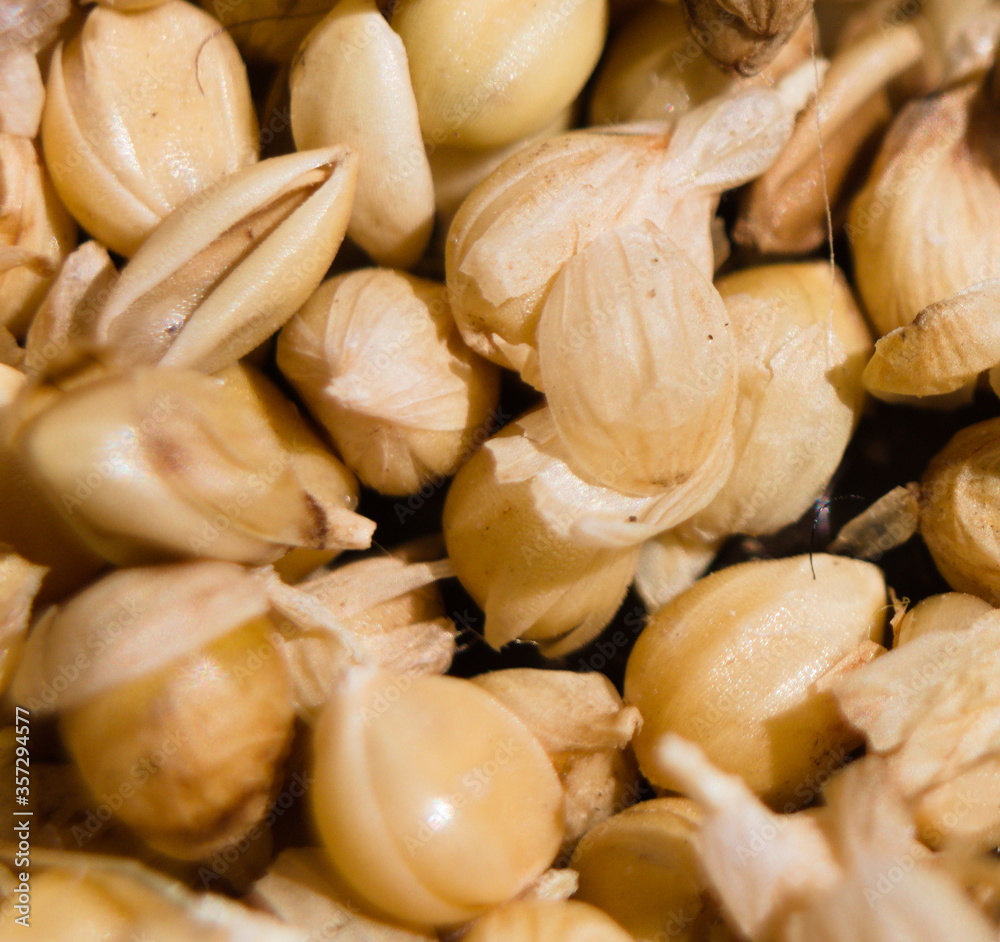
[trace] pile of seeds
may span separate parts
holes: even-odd
[[[190,942],[501,942],[995,942],[1000,934],[1000,188],[1000,1],[986,0],[185,0],[0,0],[0,939]]]

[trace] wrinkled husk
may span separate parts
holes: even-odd
[[[897,117],[870,172],[866,186],[853,203],[847,228],[852,246],[860,295],[877,330],[883,334],[911,323],[920,311],[987,279],[1000,277],[1000,242],[992,222],[1000,211],[1000,188],[996,121],[978,78],[927,99],[911,103]]]
[[[736,533],[768,535],[799,519],[824,491],[841,460],[860,416],[865,401],[860,372],[871,351],[871,336],[842,274],[823,262],[750,268],[720,280],[718,287],[725,301],[738,365],[739,392],[734,425],[734,461],[729,479],[707,507],[682,528],[698,540],[712,540]]]
[[[44,296],[63,259],[75,244],[76,227],[56,195],[33,140],[23,137],[0,135],[0,326],[6,327],[15,337],[22,337],[30,322],[30,317]]]
[[[887,83],[918,61],[924,49],[918,30],[910,24],[873,31],[834,55],[817,96],[798,117],[793,136],[774,165],[747,189],[734,231],[735,241],[766,253],[809,253],[827,242],[829,222],[839,227],[846,212],[846,202],[857,187],[860,168],[869,160],[893,115],[884,91]]]
[[[561,268],[571,257],[611,230],[651,220],[669,236],[679,240],[705,278],[711,278],[716,261],[710,224],[721,192],[761,175],[777,157],[790,136],[795,113],[805,100],[802,74],[788,77],[778,90],[752,89],[715,99],[682,117],[671,134],[666,125],[614,130],[587,130],[557,137],[518,152],[477,187],[461,207],[449,230],[445,270],[456,320],[468,344],[483,356],[519,371],[528,382],[539,385],[535,335],[544,299]]]
[[[561,528],[553,527],[539,511],[529,482],[505,481],[498,475],[497,460],[488,447],[479,450],[460,470],[451,485],[444,508],[443,529],[449,557],[462,584],[486,613],[485,638],[496,649],[518,638],[538,642],[546,656],[559,656],[587,644],[608,624],[623,599],[634,570],[637,550],[633,547],[605,548],[583,545],[564,536]],[[526,433],[522,419],[507,426],[493,441]]]
[[[256,162],[258,133],[245,68],[233,42],[214,19],[187,2],[171,0],[139,12],[93,7],[80,33],[56,50],[49,73],[42,133],[47,167],[64,205],[90,234],[115,252],[130,257],[163,219],[196,194]]]
[[[299,309],[319,285],[344,238],[355,190],[358,159],[349,149],[334,147],[271,158],[236,174],[179,207],[159,225],[126,266],[102,308],[92,335],[102,359],[113,368],[157,363],[212,373],[227,367],[265,341]]]
[[[277,364],[327,430],[348,466],[369,486],[389,495],[413,494],[426,484],[453,474],[489,433],[499,394],[499,370],[467,348],[455,328],[444,285],[385,269],[364,269],[332,279],[320,288],[280,334]]]
[[[46,494],[89,547],[121,566],[194,556],[254,563],[273,561],[293,546],[334,549],[368,547],[375,524],[353,512],[358,486],[346,468],[324,448],[292,406],[265,378],[234,366],[222,379],[162,367],[139,369],[80,386],[59,397],[18,430],[17,449]]]
[[[954,840],[986,850],[1000,842],[1000,816],[997,812],[1000,780],[1000,686],[996,680],[1000,623],[995,610],[989,610],[970,625],[966,614],[961,622],[949,617],[950,627],[933,627],[906,641],[889,655],[835,684],[834,690],[844,716],[866,736],[870,751],[886,757],[886,764],[899,790],[911,801],[922,838],[935,845]]]
[[[813,0],[682,0],[683,10],[693,35],[708,54],[724,67],[743,75],[753,75],[759,72],[779,54],[783,46],[812,8]]]

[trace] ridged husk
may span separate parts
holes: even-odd
[[[427,483],[452,474],[485,437],[496,408],[499,392],[498,369],[471,352],[457,332],[443,285],[386,269],[362,269],[330,280],[317,291],[282,331],[278,345],[278,366],[328,432],[346,462],[365,484],[387,494],[402,495],[416,492]]]
[[[89,233],[116,252],[130,257],[161,221],[193,195],[257,161],[257,128],[245,69],[234,43],[213,18],[186,2],[171,0],[136,13],[101,7],[92,9],[80,33],[56,50],[49,75],[43,129],[46,163],[62,201]]]

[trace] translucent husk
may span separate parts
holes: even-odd
[[[249,59],[284,65],[291,61],[305,38],[335,4],[336,0],[242,0],[238,4],[228,0],[201,0],[201,5],[219,20],[232,36],[243,55]]]
[[[466,347],[454,326],[444,285],[391,270],[363,269],[330,280],[320,288],[281,332],[278,347],[278,365],[331,437],[345,461],[365,484],[389,495],[406,495],[420,490],[425,484],[453,474],[485,437],[496,410],[499,391],[498,370]]]
[[[870,332],[839,269],[832,272],[828,263],[814,262],[751,268],[719,279],[717,287],[726,303],[726,318],[732,328],[739,387],[734,426],[734,461],[728,478],[711,503],[681,529],[695,540],[715,540],[738,532],[757,536],[771,534],[799,519],[822,493],[839,465],[865,403],[860,373],[871,352]]]
[[[699,872],[694,838],[702,816],[699,806],[685,798],[649,799],[622,811],[588,831],[575,850],[570,864],[580,873],[580,888],[576,897],[608,913],[635,938],[636,942],[656,942],[663,939],[675,939],[679,942],[697,942],[708,937],[717,942],[730,938],[718,924],[720,916],[706,897],[706,883]],[[714,935],[706,935],[711,925]]]
[[[540,131],[576,98],[596,64],[605,40],[607,21],[606,0],[583,0],[563,6],[556,0],[491,0],[402,0],[393,6],[392,23],[406,49],[424,138],[429,144],[479,149],[504,146]]]
[[[601,674],[525,669],[506,669],[479,675],[472,681],[495,697],[523,721],[546,749],[562,781],[566,803],[566,830],[563,850],[569,850],[591,828],[633,801],[638,791],[638,780],[634,762],[624,751],[642,720],[637,709],[625,706],[609,680]]]
[[[0,326],[6,327],[15,337],[22,337],[27,328],[32,314],[44,296],[54,274],[75,243],[76,227],[57,197],[40,159],[35,143],[29,138],[0,134]]]
[[[331,933],[345,942],[423,942],[438,938],[436,934],[403,928],[380,922],[358,910],[357,906],[340,892],[335,876],[329,872],[329,865],[317,848],[283,850],[264,875],[254,885],[247,899],[250,904],[273,913],[285,923],[302,932],[307,932],[320,938]]]
[[[563,790],[546,752],[525,725],[491,696],[469,681],[448,677],[415,677],[357,669],[349,671],[322,714],[315,741],[315,776],[311,794],[314,815],[326,854],[345,883],[374,911],[415,926],[454,926],[522,893],[547,869],[558,850],[564,830]]]
[[[162,220],[191,197],[225,177],[256,162],[258,131],[244,65],[232,40],[214,19],[187,2],[169,1],[137,12],[98,7],[91,10],[81,33],[55,51],[49,76],[42,132],[47,166],[62,201],[89,233],[112,250],[130,257]]]
[[[655,786],[677,789],[678,781],[658,763],[658,742],[669,731],[695,740],[721,768],[743,776],[750,788],[774,806],[792,811],[817,796],[817,780],[842,765],[858,743],[858,735],[844,723],[826,686],[835,678],[880,654],[887,595],[882,573],[872,564],[823,555],[744,563],[709,575],[654,615],[630,654],[625,676],[625,699],[641,711],[644,722],[633,743],[642,771]]]
[[[747,189],[734,233],[735,241],[766,253],[808,253],[822,246],[828,238],[828,211],[832,213],[834,225],[839,225],[846,211],[845,202],[859,182],[859,167],[869,158],[893,115],[884,91],[887,83],[920,60],[924,48],[918,29],[909,24],[873,31],[834,54],[818,95],[799,116],[792,137],[775,164]]]
[[[725,775],[710,765],[697,747],[671,735],[661,744],[661,761],[682,780],[686,791],[705,809],[696,842],[701,867],[733,926],[752,942],[851,942],[861,939],[903,939],[930,942],[959,937],[985,942],[993,937],[992,928],[950,875],[932,863],[925,847],[915,842],[913,823],[881,760],[870,758],[854,764],[833,781],[827,793],[828,807],[817,813],[775,815],[762,806],[736,777]]]
[[[1000,418],[971,425],[959,432],[929,465],[921,482],[921,506],[920,531],[938,569],[954,590],[979,596],[995,605],[1000,599],[1000,543],[993,519],[1000,493],[997,471],[1000,460]]]
[[[651,220],[669,236],[681,241],[702,273],[710,279],[716,262],[711,223],[720,192],[761,175],[779,154],[791,133],[794,115],[805,99],[804,73],[786,78],[778,90],[752,89],[713,100],[682,117],[671,134],[665,125],[582,131],[556,137],[518,152],[478,186],[463,204],[449,230],[445,269],[456,321],[467,343],[480,354],[520,373],[528,382],[540,384],[534,338],[543,302],[558,273],[568,259],[611,230]]]
[[[546,297],[537,331],[538,363],[552,418],[572,465],[586,479],[629,495],[658,496],[672,492],[678,504],[679,523],[707,504],[729,474],[732,459],[731,430],[736,405],[735,340],[723,301],[686,252],[649,221],[603,234],[565,263]]]
[[[291,121],[296,145],[300,150],[344,144],[359,156],[358,184],[347,234],[380,265],[407,269],[419,260],[429,242],[435,209],[432,178],[421,135],[419,119],[402,42],[379,11],[374,0],[341,0],[304,41],[291,72]]]
[[[615,33],[595,82],[589,110],[590,123],[596,125],[674,118],[716,96],[737,88],[752,85],[772,85],[809,55],[813,25],[807,17],[776,59],[757,76],[747,78],[725,72],[710,58],[689,31],[679,5],[647,2]]]
[[[215,372],[232,364],[270,337],[301,307],[320,283],[343,240],[354,196],[358,159],[350,150],[339,146],[271,158],[230,177],[190,199],[162,222],[128,263],[103,306],[92,335],[102,360],[116,368],[152,363]]]
[[[990,278],[1000,277],[1000,245],[991,222],[1000,210],[1000,183],[997,178],[997,131],[994,112],[978,78],[927,99],[911,103],[896,118],[864,187],[852,206],[847,231],[852,243],[858,289],[877,331],[884,334],[910,323],[922,310]]]
[[[32,858],[30,929],[25,929],[6,918],[0,929],[0,939],[6,942],[22,938],[44,940],[48,942],[70,942],[89,937],[118,941],[148,937],[167,942],[300,942],[301,935],[265,913],[253,911],[221,895],[195,893],[181,883],[128,858],[100,856],[73,851],[33,851]],[[11,869],[0,873],[4,895],[16,893],[17,872],[13,847],[0,850]]]
[[[889,551],[905,543],[918,532],[920,515],[920,488],[916,483],[911,483],[893,489],[842,527],[828,548],[828,552],[851,556],[855,558],[876,561]]]
[[[653,612],[663,607],[689,588],[707,571],[722,545],[722,541],[693,539],[678,530],[674,529],[646,541],[640,548],[634,584],[648,611]]]
[[[523,900],[510,903],[495,909],[474,923],[471,930],[464,938],[469,942],[509,942],[516,939],[520,942],[613,942],[632,942],[632,937],[615,922],[598,909],[580,901]]]
[[[584,545],[567,537],[564,527],[553,526],[540,511],[529,481],[506,481],[499,475],[498,462],[489,446],[477,451],[455,476],[444,507],[443,530],[449,556],[460,582],[486,613],[485,638],[496,649],[517,638],[539,642],[544,654],[554,657],[573,651],[594,638],[610,621],[621,602],[633,575],[637,550],[633,547],[602,548]],[[527,434],[526,418],[508,425],[492,442]]]
[[[968,601],[956,601],[945,595],[947,609],[938,601],[932,623],[919,632],[906,631],[903,643],[886,657],[838,683],[834,689],[844,716],[866,736],[870,751],[884,757],[894,782],[911,804],[923,840],[933,844],[956,842],[988,851],[1000,841],[1000,816],[997,812],[997,797],[1000,793],[1000,737],[997,733],[1000,690],[996,681],[996,652],[1000,636],[1000,619],[991,607],[977,618]]]
[[[742,75],[754,75],[775,59],[789,38],[812,9],[813,0],[682,0],[683,9],[693,34],[705,51],[721,65]]]
[[[139,369],[85,384],[62,395],[19,428],[15,446],[43,490],[86,544],[120,566],[194,556],[258,563],[276,559],[293,546],[333,549],[368,547],[375,524],[352,512],[357,503],[357,484],[345,467],[321,445],[295,410],[266,380],[243,367],[234,367],[221,379],[191,372],[160,367]]]
[[[16,553],[0,546],[0,630],[0,695],[6,691],[20,662],[33,603],[41,585],[46,569],[29,562]]]

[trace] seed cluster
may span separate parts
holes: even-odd
[[[0,815],[0,939],[190,942],[501,942],[995,942],[1000,928],[1000,344],[1000,2],[993,0],[143,0],[0,0]],[[858,476],[878,464],[885,478],[835,535],[828,519]],[[920,581],[894,562],[917,553],[933,575]]]

